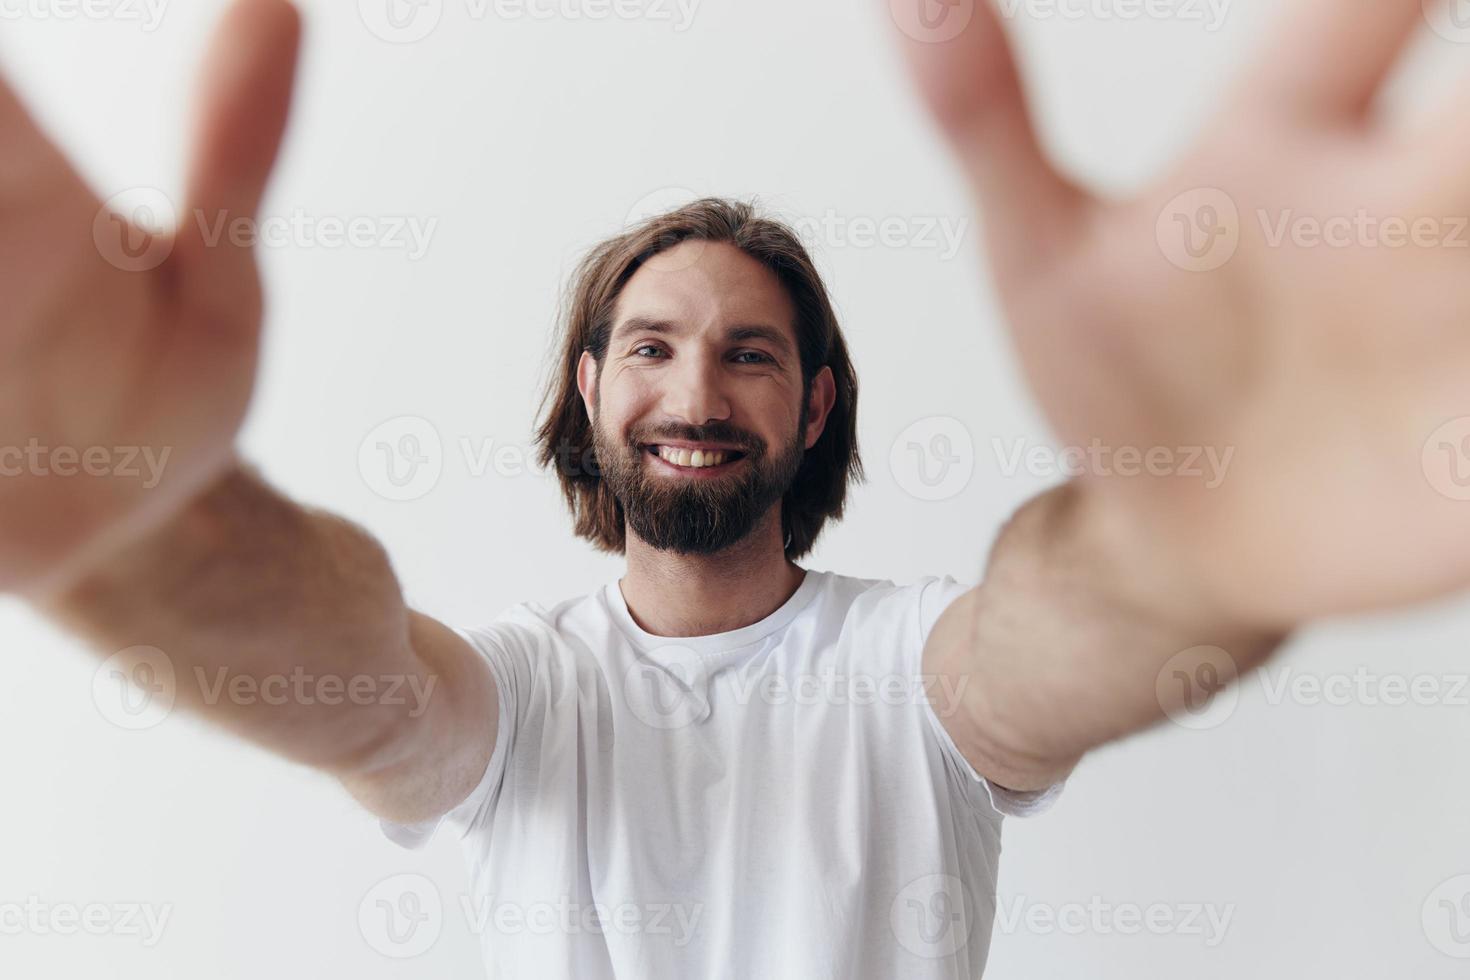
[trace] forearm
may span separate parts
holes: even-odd
[[[160,529],[94,568],[64,592],[46,599],[40,607],[106,655],[140,646],[161,649],[171,666],[178,705],[187,706],[256,743],[299,762],[339,772],[386,762],[377,758],[410,717],[421,715],[437,683],[410,644],[410,616],[386,556],[374,539],[342,519],[291,503],[249,472],[237,469],[227,474]]]
[[[1031,501],[1006,526],[993,550],[985,580],[948,628],[956,635],[947,645],[949,670],[967,676],[960,728],[972,751],[1003,784],[1019,789],[1039,788],[1064,774],[1089,750],[1149,726],[1184,707],[1186,697],[1208,697],[1216,687],[1263,663],[1279,647],[1284,635],[1238,622],[1162,564],[1144,529],[1124,528],[1078,485],[1066,485]]]

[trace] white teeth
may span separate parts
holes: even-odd
[[[660,457],[673,464],[688,468],[700,468],[719,465],[725,462],[728,455],[726,451],[709,451],[678,449],[669,447],[659,446],[658,453]]]

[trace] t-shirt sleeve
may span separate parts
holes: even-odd
[[[1038,815],[1049,809],[1060,795],[1065,785],[1065,780],[1045,789],[1025,792],[1011,790],[994,783],[979,774],[959,750],[931,703],[926,700],[924,710],[931,729],[935,735],[948,765],[955,774],[972,804],[985,806],[1006,816],[1025,817]],[[941,614],[951,603],[973,587],[956,581],[952,576],[928,579],[919,590],[920,651]]]
[[[519,700],[521,672],[516,670],[512,650],[513,634],[492,626],[468,630],[454,629],[489,664],[496,687],[499,710],[494,749],[481,779],[465,800],[440,817],[419,823],[402,824],[380,819],[381,831],[393,842],[413,851],[426,846],[441,826],[448,825],[461,840],[471,829],[484,821],[498,796],[514,741],[516,712]]]

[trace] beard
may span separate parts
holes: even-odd
[[[671,429],[632,431],[625,445],[606,437],[597,418],[593,419],[594,450],[602,478],[622,507],[630,531],[655,549],[686,555],[709,555],[721,552],[748,536],[771,507],[780,502],[795,480],[805,454],[802,437],[807,413],[804,401],[795,434],[773,454],[762,440],[722,424],[676,430]],[[658,443],[660,437],[698,442],[714,442],[736,446],[745,456],[730,473],[715,479],[691,479],[651,474],[648,445]]]

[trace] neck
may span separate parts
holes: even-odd
[[[711,555],[682,555],[654,549],[630,532],[627,536],[627,571],[618,583],[634,621],[646,631],[657,636],[690,637],[726,632],[756,623],[778,609],[797,590],[805,576],[805,570],[786,559],[778,506],[772,508],[751,533],[729,548]]]

